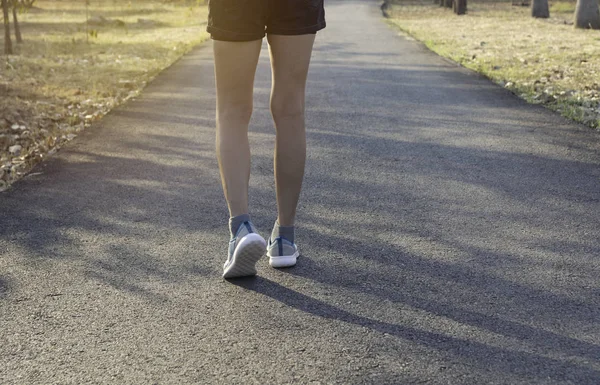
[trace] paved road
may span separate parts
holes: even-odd
[[[599,384],[600,375],[600,135],[538,107],[528,105],[497,86],[430,53],[414,41],[400,36],[379,19],[375,2],[330,0],[327,7],[329,27],[318,36],[308,92],[309,160],[297,233],[303,256],[297,268],[276,272],[261,260],[258,277],[229,283],[219,278],[227,247],[226,213],[214,153],[213,81],[210,43],[197,49],[154,81],[139,99],[112,113],[0,198],[0,384],[158,383],[509,384]],[[251,129],[253,152],[251,203],[256,224],[266,233],[275,219],[271,159],[274,137],[268,114],[269,69],[264,51],[257,77],[256,110]]]

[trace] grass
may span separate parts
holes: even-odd
[[[576,2],[553,2],[550,7],[550,11],[551,15],[556,13],[560,14],[564,14],[561,16],[565,16],[568,17],[574,14],[576,6]]]
[[[195,46],[209,37],[205,30],[207,7],[177,3],[166,4],[158,0],[132,1],[90,0],[89,16],[103,16],[119,23],[86,27],[85,1],[73,0],[38,0],[34,9],[20,16],[24,44],[17,45],[13,40],[16,54],[0,59],[0,191],[7,188],[9,184],[25,174],[33,165],[71,139],[82,129],[114,107],[135,96],[157,74]],[[8,148],[20,144],[22,151],[10,153]]]
[[[399,3],[394,6],[391,23],[406,33],[421,41],[433,51],[481,73],[530,102],[542,104],[574,120],[595,128],[600,127],[600,48],[600,31],[574,29],[573,22],[574,2],[559,2],[551,4],[551,19],[535,19],[531,17],[529,8],[513,6],[509,3],[469,3],[468,15],[458,17],[448,10],[428,2]]]

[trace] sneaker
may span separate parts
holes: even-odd
[[[224,269],[223,278],[233,278],[238,277],[253,276],[257,273],[255,265],[258,260],[264,255],[266,247],[266,241],[256,231],[252,223],[247,221],[241,224],[234,238],[230,241],[229,246],[228,258],[224,265]]]
[[[269,262],[271,266],[275,268],[286,267],[290,267],[296,265],[297,259],[299,255],[298,247],[293,243],[282,237],[279,237],[274,240],[269,239],[269,243],[267,247],[267,254],[270,258]]]

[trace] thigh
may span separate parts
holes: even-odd
[[[217,95],[217,106],[219,110],[223,110],[229,106],[252,105],[253,87],[255,74],[262,43],[262,39],[245,42],[213,41],[215,64],[215,71]]]
[[[315,34],[307,34],[303,35],[292,36],[280,35],[268,35],[268,38],[271,60],[273,78],[272,101],[276,104],[280,101],[283,103],[295,99],[303,104],[305,86],[309,68],[313,45],[315,38]]]
[[[261,39],[265,36],[265,32],[268,8],[265,0],[209,0],[208,7],[209,11],[207,29],[211,36],[214,40],[229,41],[249,41]]]

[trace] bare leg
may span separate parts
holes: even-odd
[[[253,107],[253,90],[255,74],[261,47],[262,40],[246,42],[236,42],[214,41],[215,72],[217,96],[217,127],[216,144],[218,160],[223,188],[231,218],[248,212],[248,186],[250,174],[250,150],[248,140],[248,127]]]
[[[305,119],[304,120],[306,82],[315,35],[286,36],[282,35],[268,35],[273,77],[271,97],[271,109],[277,133],[274,161],[278,213],[278,221],[281,226],[294,226],[296,211],[303,180],[306,154]]]

